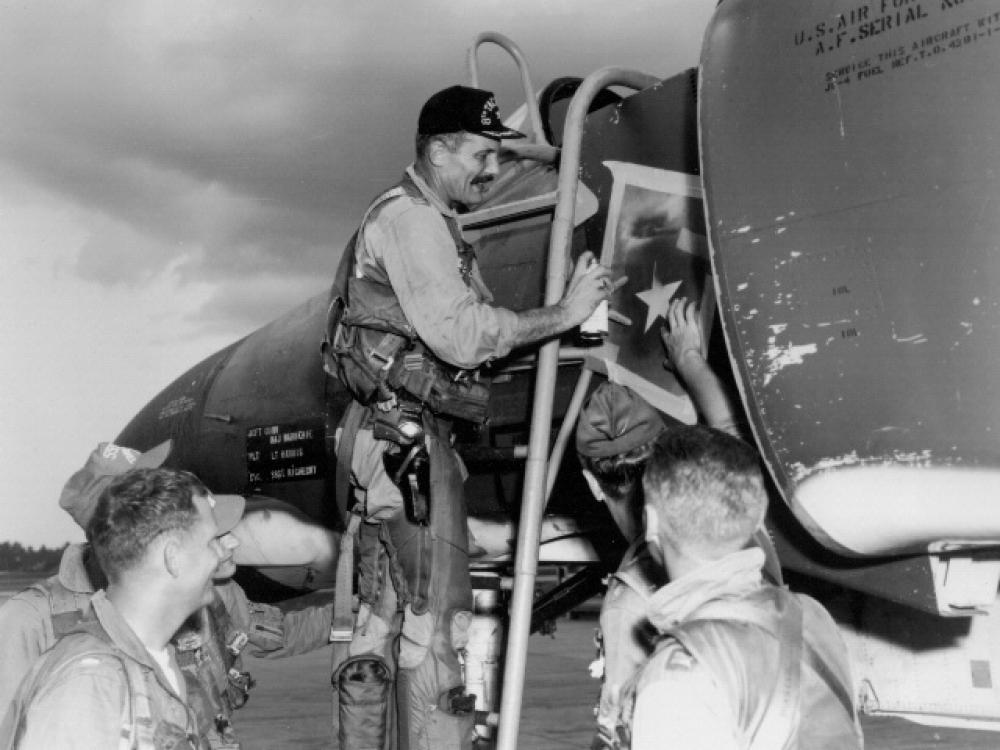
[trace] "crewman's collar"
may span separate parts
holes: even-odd
[[[458,214],[441,199],[417,173],[413,164],[406,168],[406,174],[410,178],[421,193],[439,212],[448,217],[457,219]]]
[[[757,546],[731,553],[667,584],[653,594],[648,601],[647,615],[651,624],[662,632],[685,620],[698,609],[713,599],[741,596],[762,585],[762,569],[765,559],[764,552]]]
[[[88,544],[80,543],[68,545],[61,557],[58,575],[58,580],[65,588],[74,593],[83,594],[92,594],[96,589],[87,572],[85,557],[89,550]]]

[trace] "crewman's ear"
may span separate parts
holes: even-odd
[[[180,547],[176,539],[171,538],[166,541],[162,548],[162,556],[165,568],[172,577],[176,578],[180,575],[182,557]]]
[[[433,138],[427,145],[426,153],[428,159],[433,166],[440,167],[445,163],[445,158],[450,152],[446,143],[441,138]]]
[[[592,472],[589,470],[584,468],[582,471],[584,477],[593,495],[598,502],[608,503],[608,499],[599,482]]]

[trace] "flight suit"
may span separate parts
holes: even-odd
[[[242,668],[240,654],[247,645],[255,656],[269,658],[292,655],[327,645],[332,614],[330,604],[306,607],[286,613],[274,606],[249,601],[241,588],[231,580],[216,585],[214,603],[192,615],[174,638],[178,664],[190,684],[189,693],[201,729],[214,748],[237,747],[231,721],[231,712],[244,704],[253,681]],[[13,596],[0,609],[0,714],[8,710],[21,680],[44,651],[55,645],[56,640],[79,626],[91,613],[90,601],[97,587],[103,586],[103,576],[84,544],[72,544],[64,551],[57,574]]]
[[[610,579],[600,612],[598,641],[600,646],[599,671],[602,682],[599,700],[595,710],[598,728],[592,747],[597,748],[612,747],[621,690],[649,656],[655,644],[655,631],[648,620],[646,611],[649,597],[666,582],[666,574],[662,566],[650,555],[644,539],[634,541],[626,552],[619,567]]]
[[[0,748],[23,750],[49,750],[53,748],[135,748],[139,750],[209,750],[210,745],[203,735],[197,717],[186,701],[186,680],[179,683],[180,692],[174,688],[164,672],[102,591],[93,596],[91,614],[65,636],[32,667],[18,691],[11,709],[0,726]]]
[[[471,701],[464,694],[459,653],[466,643],[472,603],[468,564],[468,532],[463,490],[465,470],[451,444],[452,420],[462,398],[446,392],[448,384],[476,379],[475,368],[510,351],[518,319],[514,312],[494,306],[470,248],[462,241],[456,214],[438,199],[410,167],[401,185],[376,199],[365,214],[353,247],[353,268],[348,287],[348,309],[393,310],[390,328],[409,338],[424,363],[446,377],[428,376],[426,388],[376,388],[359,428],[346,438],[353,441],[350,464],[355,511],[366,519],[360,530],[359,554],[361,563],[360,606],[350,658],[333,677],[341,696],[339,737],[351,747],[362,746],[357,737],[371,737],[372,717],[360,718],[353,708],[361,703],[348,693],[368,678],[394,680],[396,689],[395,718],[387,710],[381,720],[386,735],[393,720],[398,724],[398,747],[428,750],[468,747],[473,739]],[[384,439],[386,415],[398,401],[408,403],[410,424],[419,424],[430,472],[425,489],[430,515],[418,520],[395,484],[387,479],[385,456],[396,449],[392,440]],[[394,349],[384,359],[397,365],[405,355]],[[344,420],[357,419],[361,406],[356,400]],[[414,401],[412,391],[430,394]],[[343,719],[357,723],[345,728]]]
[[[765,582],[761,572],[765,554],[756,547],[731,554],[664,586],[651,597],[647,614],[662,638],[652,656],[623,691],[616,733],[616,747],[637,750],[679,746],[695,750],[792,750],[796,749],[839,750],[863,747],[855,704],[847,650],[832,617],[813,599]]]

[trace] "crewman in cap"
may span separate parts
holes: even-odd
[[[667,580],[661,565],[650,554],[643,539],[641,478],[656,439],[667,427],[667,420],[676,425],[676,421],[659,413],[645,400],[626,387],[606,381],[593,392],[581,413],[577,426],[576,445],[584,476],[596,499],[604,502],[624,538],[630,543],[616,571],[610,578],[602,604],[597,635],[599,656],[591,668],[592,675],[602,679],[600,696],[595,712],[597,726],[593,748],[614,747],[614,730],[621,688],[650,653],[652,632],[646,619],[645,608],[647,597]]]
[[[0,730],[0,745],[20,749],[141,747],[146,748],[210,748],[209,743],[188,701],[189,688],[170,639],[189,616],[214,601],[213,578],[234,573],[233,552],[237,544],[228,533],[243,515],[244,499],[237,496],[213,496],[193,474],[164,468],[137,468],[115,477],[99,497],[87,530],[96,561],[108,579],[107,588],[91,597],[91,616],[84,619],[30,669]]]
[[[576,445],[583,474],[595,498],[605,504],[624,538],[630,543],[616,571],[610,578],[601,609],[597,639],[599,654],[590,671],[602,680],[600,696],[595,712],[597,726],[593,748],[616,747],[615,726],[622,688],[648,656],[654,643],[655,632],[646,615],[649,596],[667,582],[666,571],[651,553],[644,537],[642,477],[656,442],[663,433],[681,426],[680,422],[655,410],[646,400],[625,386],[607,382],[595,389],[582,410],[577,424]],[[684,383],[702,420],[716,428],[735,435],[739,425],[729,400],[720,382],[705,360],[697,307],[682,297],[671,301],[661,335],[666,353],[665,363]],[[767,551],[769,577],[780,582],[780,567],[766,532],[762,530],[754,535],[754,542]]]
[[[241,651],[248,645],[254,655],[269,658],[292,655],[327,645],[332,612],[331,604],[312,605],[284,611],[274,606],[250,601],[239,585],[230,579],[233,569],[229,563],[217,569],[213,601],[186,620],[173,638],[178,661],[188,681],[188,701],[212,747],[237,747],[230,713],[245,703],[253,680],[242,668]],[[95,592],[105,588],[108,582],[89,543],[68,544],[62,556],[58,573],[23,590],[0,607],[0,716],[9,710],[21,680],[45,650],[92,615],[90,601]],[[100,495],[115,478],[133,469],[160,467],[170,454],[172,442],[168,440],[143,453],[111,443],[101,443],[91,452],[84,466],[69,478],[60,497],[60,504],[85,531],[92,518]],[[226,534],[226,544],[233,544],[232,537]]]
[[[331,330],[328,370],[337,374],[356,398],[342,423],[340,464],[350,471],[353,487],[348,509],[360,520],[360,560],[365,561],[360,586],[361,607],[349,656],[333,677],[341,696],[340,738],[344,747],[379,747],[389,724],[387,683],[396,680],[398,747],[423,750],[468,747],[472,740],[472,700],[464,694],[457,650],[466,642],[472,600],[468,567],[468,536],[463,495],[463,469],[450,441],[453,421],[484,422],[489,388],[481,367],[517,348],[557,335],[580,324],[618,287],[599,264],[587,270],[594,256],[583,252],[559,304],[518,312],[493,305],[471,248],[462,237],[458,214],[481,205],[498,175],[501,140],[525,137],[504,125],[491,91],[454,85],[429,97],[418,116],[415,159],[400,183],[373,199],[342,259],[333,312],[345,301],[347,306]],[[358,719],[356,690],[366,681],[372,681],[371,705],[376,694],[384,697],[381,716]],[[380,726],[381,736],[366,733],[372,726]],[[382,564],[389,567],[383,576],[374,573]]]

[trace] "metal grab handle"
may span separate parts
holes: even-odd
[[[497,32],[482,32],[475,39],[467,54],[467,63],[471,87],[479,88],[479,81],[477,55],[478,49],[482,44],[489,42],[496,44],[509,53],[514,60],[519,70],[528,117],[532,133],[532,142],[549,145],[545,137],[536,95],[531,82],[526,59],[517,45],[510,39],[504,35]]]
[[[559,355],[559,343],[557,339],[544,344],[539,354],[527,461],[514,567],[514,587],[511,601],[510,622],[496,750],[515,750],[519,728],[525,670],[543,512],[546,502],[546,456],[549,442]],[[590,105],[597,93],[608,86],[617,85],[640,90],[660,81],[654,76],[616,67],[604,67],[587,77],[572,98],[565,121],[558,187],[558,199],[550,239],[545,299],[545,306],[557,303],[564,292],[566,284],[566,268],[571,246],[584,122]]]

